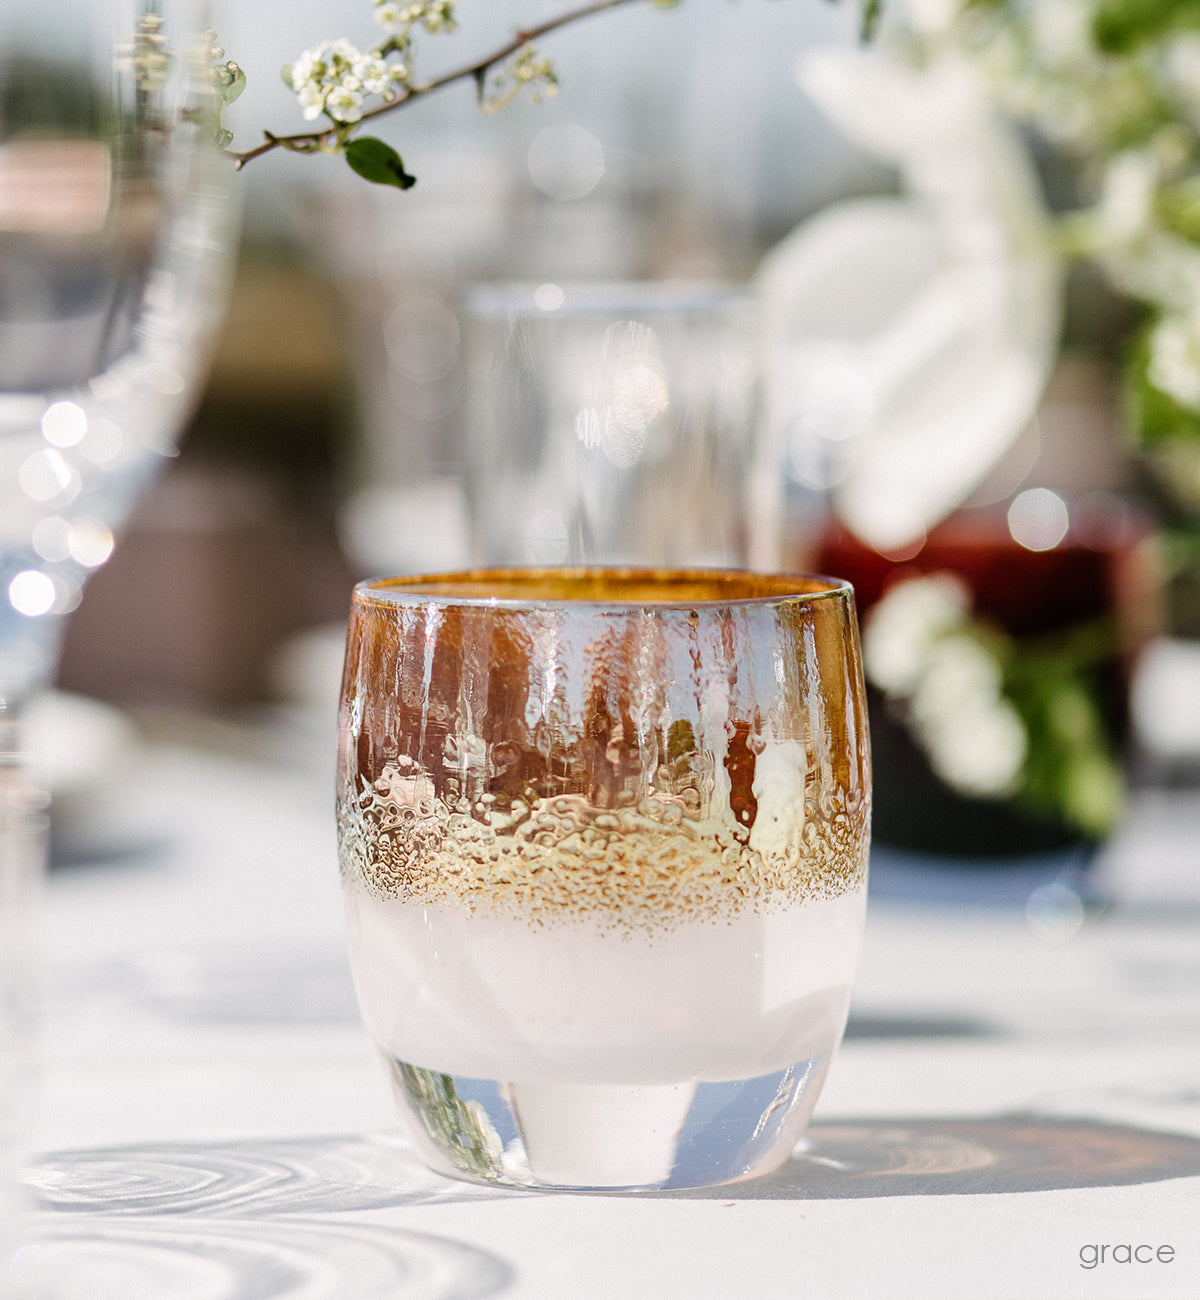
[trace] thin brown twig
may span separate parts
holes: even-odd
[[[398,110],[414,100],[461,81],[472,80],[479,84],[495,66],[517,53],[533,41],[582,19],[634,2],[642,3],[646,0],[589,0],[589,2],[534,26],[517,30],[508,42],[485,57],[442,74],[426,82],[408,87],[400,97],[365,111],[357,122],[349,125],[354,130],[362,123]],[[306,132],[280,135],[264,131],[263,143],[243,152],[226,150],[238,171],[248,163],[278,147],[297,152],[319,151],[346,138],[347,123]]]

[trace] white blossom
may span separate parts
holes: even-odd
[[[317,84],[325,77],[326,68],[324,57],[327,46],[323,45],[302,53],[291,66],[290,80],[293,87],[298,93],[303,87]]]
[[[1154,195],[1159,176],[1156,160],[1148,150],[1126,150],[1111,159],[1104,172],[1101,198],[1097,213],[1101,230],[1106,241],[1120,244],[1136,242],[1147,234],[1153,226]]]
[[[1063,68],[1083,68],[1093,62],[1092,29],[1094,21],[1094,0],[1042,0],[1031,8],[1030,16],[1035,45],[1042,58]]]
[[[971,626],[969,590],[960,578],[947,572],[912,578],[895,585],[873,608],[864,628],[863,649],[867,678],[891,697],[906,702],[909,724],[934,773],[950,788],[970,798],[1002,798],[1016,791],[1027,753],[1029,736],[1015,707],[1005,698],[1003,665]]]
[[[931,646],[923,661],[921,676],[912,695],[910,709],[913,719],[921,729],[936,729],[955,714],[969,711],[981,702],[989,703],[999,697],[1003,677],[998,662],[975,637],[965,633],[957,633],[940,638]]]
[[[960,579],[947,572],[906,580],[892,587],[873,608],[864,630],[863,649],[866,674],[873,684],[890,694],[905,696],[912,694],[924,675],[929,657],[936,642],[964,622],[969,606],[969,592]]]
[[[360,58],[353,66],[353,75],[366,93],[385,95],[392,91],[394,85],[391,68],[385,60],[374,55],[367,55]]]
[[[1028,749],[1028,738],[1022,722],[1014,707],[1006,699],[977,700],[969,706],[939,718],[936,724],[921,729],[921,735],[931,767],[947,786],[968,797],[999,799],[1015,792]]]
[[[1200,35],[1188,32],[1169,38],[1164,47],[1162,65],[1164,82],[1193,128],[1200,126]]]
[[[363,57],[362,52],[348,40],[343,37],[328,45],[329,61],[335,75],[341,75],[355,63]]]
[[[1200,413],[1200,324],[1195,315],[1171,314],[1160,320],[1150,333],[1147,377],[1154,386],[1184,406]]]
[[[353,123],[361,120],[363,108],[363,96],[348,80],[331,88],[326,98],[324,108],[328,115],[342,123]]]
[[[1028,742],[1024,726],[1012,705],[1002,696],[1003,676],[999,662],[976,637],[963,633],[944,637],[933,646],[925,663],[925,671],[910,702],[910,717],[934,772],[951,788],[967,796],[994,798],[1014,792],[1026,755]]]
[[[297,95],[302,113],[307,120],[312,120],[324,113],[338,123],[353,124],[363,117],[366,95],[379,95],[386,101],[393,100],[408,77],[406,65],[396,62],[391,63],[374,51],[364,53],[346,39],[324,43],[301,54],[284,76]]]
[[[912,29],[926,37],[938,37],[946,35],[953,26],[959,10],[959,0],[909,0],[906,9],[906,18]]]
[[[411,3],[397,3],[393,0],[374,0],[375,20],[379,25],[390,31],[398,31],[405,35],[415,26],[421,25],[427,33],[451,32],[457,29],[453,0],[417,0]]]
[[[392,30],[402,25],[401,6],[388,0],[376,0],[374,15],[376,23],[387,30]]]
[[[419,23],[430,33],[455,30],[456,24],[453,9],[453,0],[420,0],[420,2],[403,5],[401,11],[402,21],[409,26]]]
[[[309,83],[302,86],[298,91],[298,100],[302,113],[303,119],[311,121],[319,117],[324,110],[327,93],[326,88],[318,85]]]

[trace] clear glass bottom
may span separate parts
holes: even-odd
[[[645,1086],[498,1082],[434,1072],[388,1057],[395,1093],[423,1158],[439,1172],[489,1183],[558,1190],[658,1190],[696,1188],[725,1184],[766,1174],[786,1161],[805,1129],[828,1069],[829,1052],[755,1078],[715,1082],[695,1081]]]

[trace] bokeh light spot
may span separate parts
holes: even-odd
[[[1070,521],[1067,505],[1057,493],[1045,488],[1032,488],[1018,494],[1009,507],[1007,518],[1010,535],[1023,548],[1037,552],[1048,551],[1058,546],[1067,533]]]

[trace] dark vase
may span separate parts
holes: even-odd
[[[985,619],[1017,640],[1031,642],[1090,626],[1111,639],[1111,649],[1099,654],[1089,668],[1090,682],[1112,747],[1120,753],[1128,731],[1128,669],[1132,650],[1152,625],[1156,588],[1146,526],[1122,516],[1093,520],[1048,551],[1031,551],[1012,540],[1003,515],[965,512],[937,527],[916,553],[901,560],[881,555],[836,526],[826,531],[810,561],[821,571],[847,578],[855,587],[860,613],[865,623],[875,603],[897,582],[923,575],[952,572],[971,589],[973,617]],[[929,872],[1027,876],[1086,872],[1100,843],[1057,816],[1012,800],[972,798],[952,790],[935,774],[895,703],[869,687],[870,729],[874,770],[873,871],[884,875],[897,864]]]

